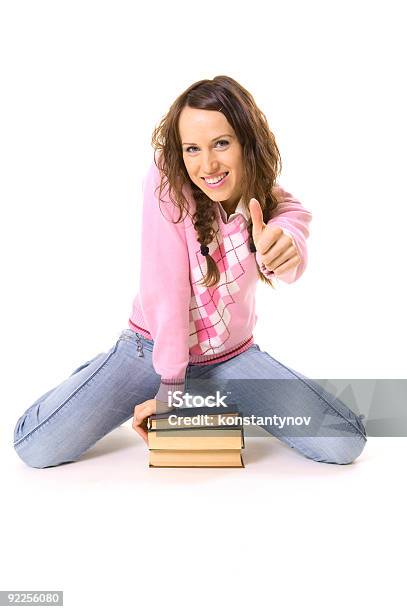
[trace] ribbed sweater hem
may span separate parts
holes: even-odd
[[[189,365],[204,365],[223,362],[245,351],[254,344],[253,334],[249,336],[249,337],[235,346],[219,354],[210,356],[202,355],[189,355]],[[154,341],[149,331],[137,325],[129,318],[128,324],[131,329],[148,339]]]

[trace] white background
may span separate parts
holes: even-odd
[[[185,609],[222,605],[229,600],[236,609],[257,598],[278,609],[331,610],[357,605],[371,609],[398,594],[385,559],[395,554],[390,541],[398,520],[382,504],[387,497],[403,513],[396,482],[404,460],[405,441],[371,439],[359,462],[351,466],[318,465],[274,444],[277,460],[260,451],[257,465],[236,471],[148,471],[144,449],[127,428],[115,432],[114,449],[121,431],[126,452],[116,464],[117,454],[94,456],[90,477],[84,463],[41,471],[25,467],[10,447],[13,424],[28,405],[84,361],[110,348],[126,325],[138,286],[141,195],[141,180],[152,158],[151,133],[174,99],[194,81],[224,73],[236,79],[253,94],[276,137],[284,166],[279,182],[313,212],[308,267],[302,278],[291,286],[280,282],[277,292],[259,283],[255,337],[262,349],[306,375],[317,378],[406,378],[405,226],[407,222],[405,184],[405,31],[401,2],[225,2],[217,3],[163,2],[17,1],[0,3],[0,122],[2,305],[1,321],[3,390],[1,441],[5,483],[9,491],[4,508],[2,589],[66,589],[66,609],[80,610],[79,600],[98,587],[97,606],[119,597],[121,610],[130,609],[146,594],[149,606]],[[203,596],[205,578],[214,589]],[[177,518],[177,527],[162,520]]]

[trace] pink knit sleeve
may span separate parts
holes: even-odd
[[[277,275],[269,271],[261,264],[260,255],[256,252],[256,259],[263,274],[268,278],[275,278],[280,279],[287,283],[292,283],[300,278],[306,268],[308,260],[307,246],[306,241],[309,236],[309,226],[312,219],[312,213],[303,206],[292,194],[285,190],[278,184],[275,185],[275,191],[279,201],[278,207],[274,210],[268,225],[275,225],[280,227],[286,235],[291,237],[297,249],[300,259],[300,263],[294,268],[284,273]]]
[[[172,223],[179,218],[179,210],[169,199],[167,187],[163,191],[160,202],[158,198],[159,190],[155,191],[160,182],[160,173],[153,160],[143,183],[143,202],[141,247],[140,298],[142,312],[154,342],[152,357],[154,369],[161,377],[161,384],[156,395],[158,412],[168,411],[168,391],[184,391],[185,374],[189,359],[189,310],[191,295],[189,272],[189,261],[184,222]]]

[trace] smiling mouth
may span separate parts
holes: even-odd
[[[218,179],[220,180],[214,181],[212,179],[210,183],[205,177],[201,177],[205,182],[206,184],[211,185],[215,185],[223,181],[229,173],[230,172],[225,172],[217,176],[221,177]]]

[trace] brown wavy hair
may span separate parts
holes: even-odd
[[[188,202],[183,192],[186,185],[191,190],[196,204],[196,211],[192,218],[198,241],[201,245],[209,245],[215,237],[214,223],[217,203],[213,201],[190,179],[183,160],[181,139],[179,132],[179,116],[185,106],[197,109],[221,111],[234,130],[242,148],[243,164],[242,197],[247,206],[252,196],[259,201],[263,211],[264,223],[268,222],[278,204],[278,200],[272,190],[281,171],[281,158],[274,136],[269,127],[266,117],[256,104],[251,94],[232,77],[221,75],[211,79],[197,81],[189,87],[174,101],[169,110],[154,129],[151,143],[158,156],[154,155],[155,164],[160,169],[159,202],[165,188],[169,185],[168,195],[171,201],[180,210],[179,223],[184,211],[188,211]],[[205,258],[207,262],[207,272],[201,283],[209,287],[219,283],[220,276],[217,264],[209,254]],[[252,235],[252,223],[251,218],[248,225],[250,251],[256,251]],[[256,260],[258,275],[262,281],[274,288],[273,283],[262,274]]]

